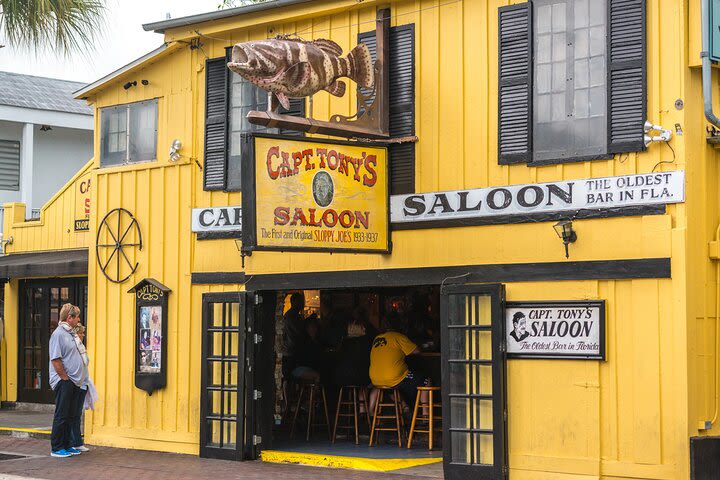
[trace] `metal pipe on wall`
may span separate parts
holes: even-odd
[[[702,50],[700,55],[702,62],[702,81],[703,89],[704,111],[706,119],[714,126],[720,128],[720,119],[714,114],[712,100],[712,68],[709,54],[710,46],[710,29],[709,16],[710,0],[702,0],[701,5]]]

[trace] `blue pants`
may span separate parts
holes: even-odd
[[[70,448],[70,435],[71,427],[74,423],[77,417],[79,423],[78,412],[78,401],[80,397],[80,389],[71,380],[61,380],[54,389],[55,397],[55,411],[53,421],[51,437],[51,450],[54,451]]]
[[[77,408],[76,415],[70,429],[70,447],[76,447],[84,445],[83,439],[81,435],[81,422],[84,405],[85,397],[87,393],[87,389],[80,389],[79,398],[77,404]]]

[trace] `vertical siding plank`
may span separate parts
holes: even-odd
[[[463,123],[464,129],[463,140],[464,176],[462,183],[463,188],[477,188],[487,185],[486,168],[487,161],[490,157],[488,136],[487,129],[483,128],[487,121],[489,104],[492,99],[489,92],[489,74],[490,68],[489,59],[493,57],[490,53],[487,40],[489,19],[487,2],[469,2],[463,4],[463,61],[464,91],[462,99],[465,104],[477,107],[463,109]]]
[[[455,189],[464,184],[463,162],[457,162],[456,168],[447,168],[446,159],[450,158],[463,159],[463,129],[465,94],[463,59],[463,40],[462,3],[450,3],[437,9],[438,35],[436,47],[437,51],[437,65],[438,73],[436,78],[438,118],[438,126],[442,124],[442,129],[437,129],[438,145],[437,157],[438,161],[437,172],[439,190]],[[439,0],[435,3],[439,6],[441,2]]]
[[[634,461],[644,464],[661,464],[661,443],[659,357],[659,300],[656,280],[632,280],[633,303],[631,319],[633,319],[632,338],[637,339],[631,351],[633,356],[632,383],[633,441]]]

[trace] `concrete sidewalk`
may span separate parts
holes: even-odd
[[[316,480],[335,479],[358,480],[418,480],[418,476],[442,478],[442,464],[431,465],[393,472],[371,472],[257,462],[239,462],[204,459],[195,456],[91,446],[91,451],[75,457],[62,459],[49,457],[49,441],[35,438],[18,438],[11,436],[0,436],[0,479],[17,480],[9,475],[35,479],[74,480],[78,478],[112,480],[126,480],[138,478],[151,478],[155,480],[172,480],[221,479],[266,480],[280,478],[287,480],[311,479]],[[9,455],[23,456],[14,458]]]
[[[35,430],[39,432],[50,432],[52,427],[53,413],[47,412],[24,411],[0,409],[0,429],[5,430]]]
[[[19,404],[16,408],[4,408],[0,409],[0,435],[29,436],[40,438],[49,438],[52,426],[54,408],[52,405],[30,406],[26,408],[23,404]]]

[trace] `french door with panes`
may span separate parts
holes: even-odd
[[[49,339],[58,324],[61,306],[67,302],[81,307],[81,323],[86,324],[85,318],[87,301],[87,278],[79,279],[55,279],[39,281],[20,281],[19,353],[18,370],[19,385],[18,400],[22,402],[37,403],[54,403],[54,394],[49,385]]]
[[[503,315],[504,289],[502,285],[463,285],[444,287],[441,292],[443,432],[444,466],[445,478],[449,480],[500,480],[506,478],[507,470],[504,329]]]
[[[245,309],[245,293],[208,293],[203,296],[203,324],[202,347],[200,452],[201,457],[237,460],[244,460],[244,455],[246,422],[245,421],[245,350],[246,332]]]

